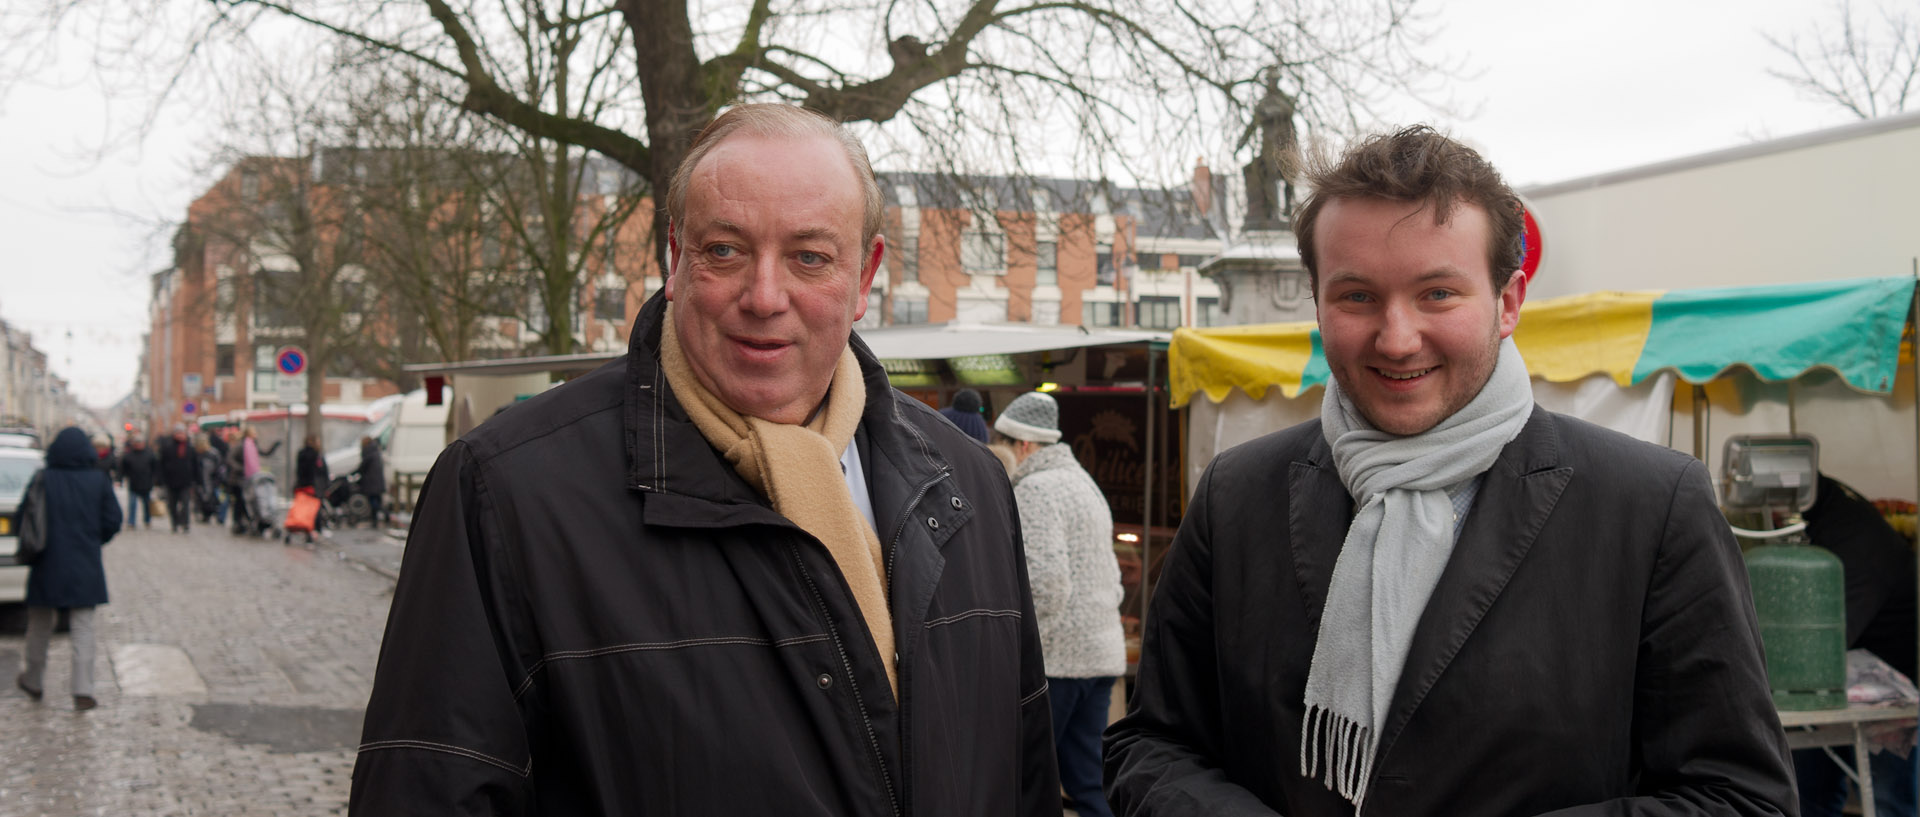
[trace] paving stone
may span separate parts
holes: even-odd
[[[367,556],[348,559],[324,540],[314,549],[234,536],[214,525],[196,525],[190,534],[130,530],[109,543],[105,553],[111,603],[100,608],[95,711],[74,712],[69,690],[70,649],[65,635],[56,636],[50,653],[45,700],[35,703],[7,684],[0,694],[0,723],[6,724],[6,740],[0,740],[0,817],[106,815],[344,815],[357,723],[369,692],[401,547],[369,530],[335,535]],[[203,686],[150,695],[122,655],[145,645],[182,657]],[[0,668],[17,667],[22,633],[0,632]],[[194,728],[196,710],[223,713],[217,728]],[[366,562],[391,562],[385,574]]]

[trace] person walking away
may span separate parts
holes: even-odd
[[[365,435],[361,439],[361,461],[354,473],[359,493],[367,498],[369,505],[369,515],[370,527],[379,530],[382,524],[383,499],[386,491],[383,454],[378,439]]]
[[[128,439],[128,450],[121,456],[119,471],[128,492],[128,509],[125,520],[128,527],[134,527],[137,519],[142,520],[147,528],[151,529],[151,496],[158,468],[158,462],[154,454],[148,448],[145,438],[136,434]]]
[[[940,409],[940,413],[967,434],[983,443],[990,443],[990,436],[984,417],[984,408],[981,396],[975,389],[963,388],[956,392],[946,408]]]
[[[46,467],[34,478],[42,481],[47,526],[45,550],[29,569],[26,600],[28,616],[23,672],[16,678],[16,685],[36,702],[43,697],[48,650],[58,609],[68,611],[72,657],[71,690],[76,711],[88,711],[97,705],[93,680],[96,646],[95,609],[109,601],[101,549],[119,531],[122,519],[111,481],[97,469],[97,456],[85,433],[75,426],[61,430],[47,450]]]
[[[174,425],[170,437],[161,443],[160,458],[160,469],[167,493],[167,508],[171,532],[184,533],[189,531],[193,511],[192,500],[200,476],[200,458],[193,448],[184,425]]]
[[[1102,790],[1101,734],[1108,722],[1113,686],[1126,669],[1125,638],[1119,609],[1123,592],[1117,559],[1114,555],[1111,512],[1103,493],[1061,438],[1058,403],[1050,395],[1032,391],[1014,399],[995,422],[994,430],[1009,439],[1017,464],[1011,476],[1026,547],[1026,560],[1052,706],[1053,733],[1060,777],[1071,808],[1084,817],[1113,817]]]
[[[312,529],[306,533],[306,541],[312,543],[315,533],[323,532],[325,521],[324,507],[331,477],[324,455],[320,448],[320,440],[318,436],[310,434],[304,438],[302,449],[296,455],[295,493],[308,492],[322,502],[322,512],[316,513]]]

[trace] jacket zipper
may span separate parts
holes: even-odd
[[[910,789],[912,781],[911,750],[911,724],[907,699],[910,687],[908,668],[900,665],[898,649],[896,651],[896,669],[899,686],[898,702],[901,740],[900,752],[902,760],[901,775],[903,798]],[[886,564],[885,584],[889,603],[894,596],[893,573],[898,554],[899,545],[905,529],[919,505],[933,486],[948,478],[951,472],[943,470],[920,486],[906,507],[893,535]]]
[[[804,564],[797,547],[789,543],[789,551],[799,571],[806,583],[840,658],[874,756],[877,771],[886,790],[893,817],[902,817],[902,807],[887,769],[883,751],[859,690],[849,655],[822,595]]]

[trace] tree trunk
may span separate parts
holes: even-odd
[[[675,169],[684,157],[694,137],[731,98],[711,98],[703,87],[701,66],[695,48],[685,0],[622,0],[620,6],[633,36],[648,129],[649,165],[645,170],[655,200],[653,236],[656,259],[666,259],[668,220],[664,206]]]

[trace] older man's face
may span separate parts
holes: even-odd
[[[738,413],[780,423],[803,423],[823,399],[854,322],[862,316],[885,243],[878,237],[864,243],[862,191],[852,166],[839,146],[828,138],[780,138],[741,134],[725,138],[691,172],[683,222],[672,226],[673,269],[666,285],[681,347],[702,385]]]

